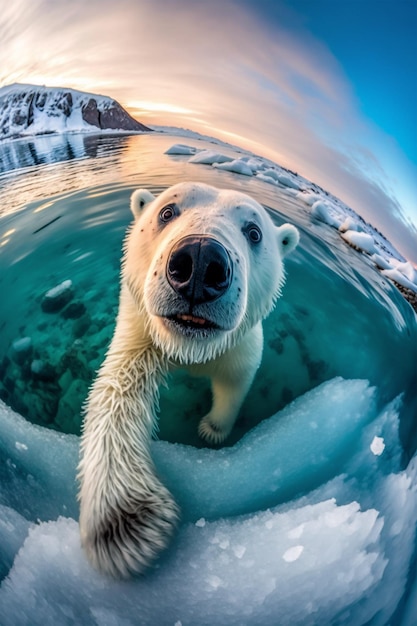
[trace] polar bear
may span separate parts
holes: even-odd
[[[86,404],[79,469],[80,531],[82,544],[89,560],[96,569],[116,577],[126,577],[143,571],[167,544],[178,520],[179,512],[173,497],[157,478],[150,454],[150,443],[155,427],[158,402],[158,389],[171,367],[187,367],[192,375],[211,378],[213,400],[210,412],[201,420],[198,428],[200,436],[208,442],[219,444],[228,436],[261,361],[263,345],[262,321],[271,311],[284,283],[283,257],[295,248],[299,239],[298,229],[288,223],[277,228],[263,207],[248,195],[233,190],[222,190],[200,183],[179,183],[155,197],[147,190],[136,190],[131,197],[131,207],[135,220],[125,240],[119,309],[114,335],[104,362],[92,387]]]

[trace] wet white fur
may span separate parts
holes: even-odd
[[[199,183],[182,183],[170,188],[156,198],[147,190],[138,190],[132,195],[131,206],[135,221],[126,238],[119,309],[114,337],[87,401],[79,469],[80,528],[82,544],[89,560],[96,569],[116,577],[123,577],[142,572],[166,546],[178,520],[178,508],[171,495],[156,476],[149,448],[157,412],[159,387],[171,366],[187,366],[191,374],[210,377],[212,383],[213,401],[211,411],[200,421],[199,434],[209,442],[220,443],[228,436],[261,361],[263,338],[261,321],[271,311],[284,280],[282,257],[297,246],[299,236],[296,227],[286,224],[277,228],[262,207],[250,197],[235,191],[222,191]],[[199,233],[215,237],[227,248],[234,265],[234,281],[226,294],[210,305],[202,305],[195,315],[209,314],[211,318],[224,323],[225,329],[208,337],[192,338],[172,333],[159,316],[177,304],[165,275],[166,260],[174,243],[186,235]],[[247,221],[255,221],[263,231],[262,243],[252,246],[242,230]],[[171,223],[161,226],[158,213],[169,203],[175,203],[180,213]]]

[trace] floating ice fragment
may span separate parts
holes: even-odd
[[[361,232],[363,231],[363,227],[356,221],[350,216],[347,216],[343,223],[339,226],[339,231],[341,232],[352,231]]]
[[[304,550],[304,546],[300,545],[298,545],[291,548],[290,548],[284,553],[282,558],[287,562],[293,562],[297,560],[300,556]]]
[[[253,170],[249,167],[247,163],[240,159],[236,159],[230,162],[220,163],[213,163],[213,167],[224,170],[243,175],[249,176],[253,176]]]
[[[169,148],[169,149],[165,151],[165,154],[170,155],[191,155],[195,154],[196,150],[196,148],[182,144],[174,144],[174,145]]]
[[[332,207],[327,203],[320,200],[313,203],[311,210],[311,215],[317,219],[333,227],[338,228],[340,224],[340,220],[335,218],[332,213]]]
[[[290,177],[286,175],[279,175],[278,178],[279,183],[285,186],[293,189],[300,190],[300,186],[295,180]]]
[[[233,161],[233,158],[210,150],[202,150],[191,157],[188,161],[190,163],[211,165],[215,163],[223,163]]]
[[[396,269],[404,275],[408,280],[416,285],[417,285],[417,271],[412,265],[410,262],[401,262],[396,264]]]
[[[271,168],[270,169],[264,170],[262,174],[262,176],[269,177],[267,178],[272,178],[275,182],[279,182],[280,173],[275,169]]]
[[[341,235],[344,240],[351,245],[369,254],[376,253],[374,238],[370,235],[365,233],[348,230]]]
[[[376,436],[373,439],[372,443],[370,444],[370,448],[372,452],[375,456],[380,456],[383,452],[385,448],[384,438]]]
[[[392,266],[388,260],[384,257],[378,254],[373,254],[371,257],[372,260],[379,269],[383,269],[384,270],[389,269],[393,269]]]
[[[256,178],[270,184],[275,184],[276,186],[277,182],[276,179],[263,173],[258,172],[256,175]]]
[[[386,270],[382,270],[381,273],[390,279],[403,286],[417,293],[417,285],[409,281],[399,270],[395,269],[388,269]]]
[[[200,527],[204,527],[206,523],[205,519],[204,518],[200,518],[195,522],[195,526]]]

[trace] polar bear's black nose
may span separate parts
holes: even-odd
[[[197,235],[190,235],[177,242],[170,252],[167,265],[167,279],[173,289],[189,302],[191,306],[215,300],[225,293],[231,284],[232,274],[232,266],[229,254],[223,245],[212,237]]]

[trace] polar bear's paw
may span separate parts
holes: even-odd
[[[210,413],[201,420],[198,429],[198,435],[209,443],[214,444],[219,444],[223,442],[231,432],[231,428],[229,425],[217,423],[211,418]]]
[[[159,554],[167,545],[176,527],[179,516],[179,509],[167,490],[154,494],[145,494],[143,500],[131,501],[127,502],[103,512],[102,518],[94,526],[94,519],[89,525],[89,529],[85,533],[81,527],[82,542],[88,558],[93,567],[103,573],[116,578],[127,578],[133,575],[140,574],[149,567]]]

